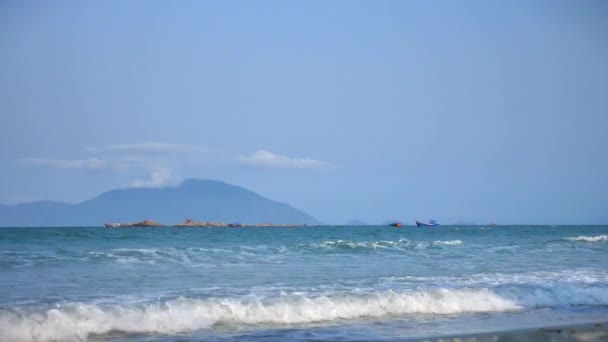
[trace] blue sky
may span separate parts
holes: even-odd
[[[211,178],[240,185],[276,200],[287,202],[331,224],[357,218],[374,224],[390,219],[435,219],[447,223],[461,221],[512,223],[608,223],[608,4],[603,1],[194,1],[165,2],[155,1],[46,2],[2,1],[0,11],[0,204],[44,199],[78,202],[115,187],[172,185],[185,178]]]

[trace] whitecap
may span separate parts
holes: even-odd
[[[445,241],[439,240],[432,242],[417,242],[409,240],[405,238],[397,240],[362,241],[342,240],[335,240],[325,241],[314,244],[302,244],[298,246],[300,248],[333,252],[341,250],[377,250],[402,251],[416,249],[424,249],[433,246],[455,246],[464,243],[460,240],[451,240]]]
[[[433,245],[443,245],[452,246],[461,245],[463,242],[460,240],[454,240],[444,241],[438,240],[433,242]]]
[[[575,241],[594,242],[604,241],[608,240],[608,235],[598,235],[594,236],[585,236],[571,237],[567,237],[566,240]]]

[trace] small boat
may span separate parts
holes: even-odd
[[[389,226],[392,227],[402,227],[402,223],[400,222],[392,222],[394,223],[389,223]]]
[[[228,227],[242,227],[242,224],[238,223],[232,223],[228,224]]]
[[[426,227],[439,226],[439,222],[438,224],[436,220],[431,220],[427,223],[425,223],[415,220],[417,227]]]

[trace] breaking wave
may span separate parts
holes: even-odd
[[[450,285],[454,287],[485,287],[490,285],[495,287],[500,286],[535,286],[540,287],[549,284],[590,285],[595,285],[608,284],[608,270],[600,269],[576,269],[574,270],[550,271],[539,271],[509,274],[510,273],[482,273],[453,276],[396,276],[380,278],[379,280],[380,284],[394,288],[395,286],[415,284],[429,284]]]
[[[575,241],[594,242],[604,241],[608,240],[608,235],[598,235],[594,236],[586,236],[570,237],[566,238],[566,240]]]
[[[317,295],[293,294],[270,297],[211,298],[203,299],[181,298],[153,304],[128,304],[109,306],[81,303],[74,303],[42,312],[0,311],[0,340],[18,341],[83,340],[90,336],[117,332],[126,333],[149,333],[172,334],[210,328],[217,324],[241,325],[264,324],[277,325],[300,324],[361,318],[377,318],[390,315],[425,314],[443,315],[448,314],[513,311],[533,307],[539,307],[571,305],[608,305],[608,288],[601,286],[562,285],[551,286],[519,286],[491,289],[486,288],[430,289],[404,292],[382,291],[368,293],[354,292],[340,292],[329,295]]]
[[[461,245],[462,243],[462,241],[461,240],[457,240],[443,241],[439,240],[432,243],[435,245],[446,245],[450,246]]]
[[[439,240],[431,242],[413,241],[404,238],[394,241],[389,240],[369,241],[335,240],[312,244],[303,244],[299,246],[300,248],[314,251],[319,250],[329,252],[356,250],[386,250],[401,251],[415,249],[424,249],[430,247],[455,246],[464,243],[460,240],[445,241]]]
[[[235,324],[283,324],[306,323],[365,317],[379,317],[391,314],[426,313],[437,314],[452,314],[466,312],[484,312],[514,310],[518,309],[518,305],[487,290],[442,290],[409,293],[383,292],[369,295],[346,294],[330,296],[308,297],[300,295],[294,295],[271,298],[240,299],[234,298],[214,298],[202,300],[181,298],[163,303],[143,306],[122,306],[104,307],[88,304],[75,304],[62,308],[49,310],[44,313],[21,315],[14,313],[5,313],[0,316],[0,336],[2,340],[44,341],[49,340],[83,339],[92,334],[104,334],[114,331],[129,333],[176,333],[208,328],[218,323]]]

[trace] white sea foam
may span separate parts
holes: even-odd
[[[393,288],[400,286],[401,287],[414,284],[437,284],[437,286],[448,286],[448,285],[460,287],[512,286],[516,285],[531,286],[543,286],[549,284],[558,284],[589,285],[608,284],[608,271],[601,269],[577,269],[575,270],[549,271],[539,271],[520,273],[482,273],[459,276],[414,276],[392,277],[381,278],[378,283],[384,287],[389,286]]]
[[[125,265],[132,264],[164,264],[169,263],[185,265],[194,267],[203,266],[212,267],[223,263],[245,261],[257,256],[264,258],[267,261],[273,258],[274,254],[286,253],[285,249],[281,246],[274,249],[264,245],[259,246],[231,248],[201,248],[197,247],[183,248],[175,248],[171,247],[161,248],[124,248],[107,251],[98,252],[94,251],[88,253],[91,258],[105,259],[116,263]]]
[[[176,333],[208,328],[218,323],[235,324],[282,324],[305,323],[390,315],[421,313],[436,314],[454,314],[468,312],[486,312],[516,310],[520,308],[515,302],[501,297],[488,289],[461,289],[457,290],[438,289],[403,293],[388,291],[366,294],[345,293],[328,296],[308,297],[304,295],[291,295],[267,298],[215,298],[202,300],[181,298],[164,303],[142,306],[131,305],[113,306],[101,306],[90,304],[74,304],[40,313],[28,313],[0,312],[0,341],[11,341],[81,340],[92,334],[104,334],[115,331],[130,333]]]
[[[608,288],[600,286],[582,286],[571,284],[559,284],[554,286],[512,287],[491,290],[487,288],[431,289],[404,292],[382,291],[368,293],[352,292],[338,292],[331,295],[313,296],[304,294],[267,297],[254,297],[197,299],[181,298],[158,304],[139,305],[131,304],[108,306],[81,303],[68,305],[36,313],[28,313],[12,311],[0,311],[0,341],[27,341],[82,340],[93,334],[106,334],[110,332],[137,333],[158,333],[171,334],[209,328],[216,324],[298,324],[361,318],[374,318],[390,315],[419,314],[449,314],[511,311],[534,307],[573,305],[608,305]]]
[[[399,239],[401,240],[393,241],[382,240],[378,241],[359,241],[359,242],[348,240],[338,240],[324,241],[320,243],[307,244],[303,244],[298,247],[307,249],[311,248],[314,249],[318,249],[330,251],[334,250],[343,249],[389,249],[406,246],[411,244],[410,240],[404,239]]]
[[[575,241],[594,242],[604,241],[608,240],[608,235],[598,235],[594,236],[586,236],[570,237],[566,238],[566,240]]]
[[[367,249],[374,250],[378,249],[395,250],[418,249],[423,249],[432,246],[455,246],[464,243],[460,240],[452,240],[446,241],[438,240],[433,242],[413,241],[404,238],[393,241],[389,240],[369,241],[336,240],[322,242],[315,244],[304,244],[299,246],[305,248],[319,249],[329,251],[334,251],[342,249],[346,250],[355,249]]]
[[[452,246],[461,245],[463,241],[459,240],[455,240],[443,241],[439,240],[433,242],[433,245],[445,245]]]

